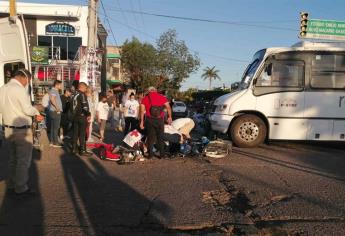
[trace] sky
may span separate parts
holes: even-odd
[[[110,24],[104,23],[107,29],[112,28],[115,40],[109,30],[108,44],[122,45],[126,39],[130,39],[134,36],[141,40],[155,44],[160,35],[171,28],[177,31],[179,40],[184,40],[191,51],[197,54],[201,61],[200,69],[189,77],[182,87],[182,91],[189,88],[208,89],[208,82],[202,80],[201,75],[205,67],[216,67],[222,80],[213,82],[213,87],[229,86],[234,82],[239,81],[244,70],[255,52],[263,48],[278,46],[289,46],[300,41],[298,37],[300,12],[305,11],[309,13],[309,18],[316,19],[345,20],[344,10],[345,6],[344,0],[237,0],[102,0],[105,7],[106,15],[100,7],[100,15],[104,21],[107,14]],[[208,19],[219,21],[235,22],[235,24],[227,24],[180,20],[132,13],[125,11],[135,11],[184,17]],[[77,0],[29,0],[21,2],[53,3],[87,5],[87,1]]]

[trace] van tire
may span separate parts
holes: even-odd
[[[246,148],[250,148],[257,147],[265,141],[267,133],[267,128],[263,120],[257,116],[249,114],[245,114],[238,117],[231,125],[229,134],[233,142],[237,147]]]

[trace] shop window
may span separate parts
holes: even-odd
[[[335,54],[313,54],[312,65],[311,87],[315,88],[328,89],[345,89],[345,55]]]
[[[68,40],[68,59],[73,60],[74,60],[77,53],[79,49],[82,45],[82,38],[78,37],[69,37]]]
[[[55,47],[59,47],[60,49],[60,60],[67,60],[67,37],[53,37],[53,46]]]
[[[52,45],[52,37],[50,36],[38,36],[38,46],[46,46],[51,47]]]
[[[69,59],[70,60],[74,60],[79,49],[82,45],[82,38],[80,37],[73,37],[51,36],[38,36],[38,46],[48,46],[49,48],[49,58],[52,59],[56,57],[56,59],[65,60]]]

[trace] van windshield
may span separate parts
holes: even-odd
[[[248,65],[242,77],[240,85],[240,89],[247,89],[255,73],[263,59],[264,56],[266,52],[266,49],[264,49],[259,51],[254,54],[252,62]]]

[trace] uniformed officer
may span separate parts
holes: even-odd
[[[29,91],[29,87],[31,76],[29,70],[21,69],[15,73],[13,78],[5,85],[0,88],[0,112],[3,118],[3,124],[5,131],[5,145],[7,146],[9,155],[9,169],[7,181],[7,185],[8,191],[13,192],[13,191],[18,195],[29,195],[34,192],[28,187],[29,172],[29,168],[31,164],[33,144],[32,117],[40,114],[38,110],[43,110],[43,106],[32,106]]]

